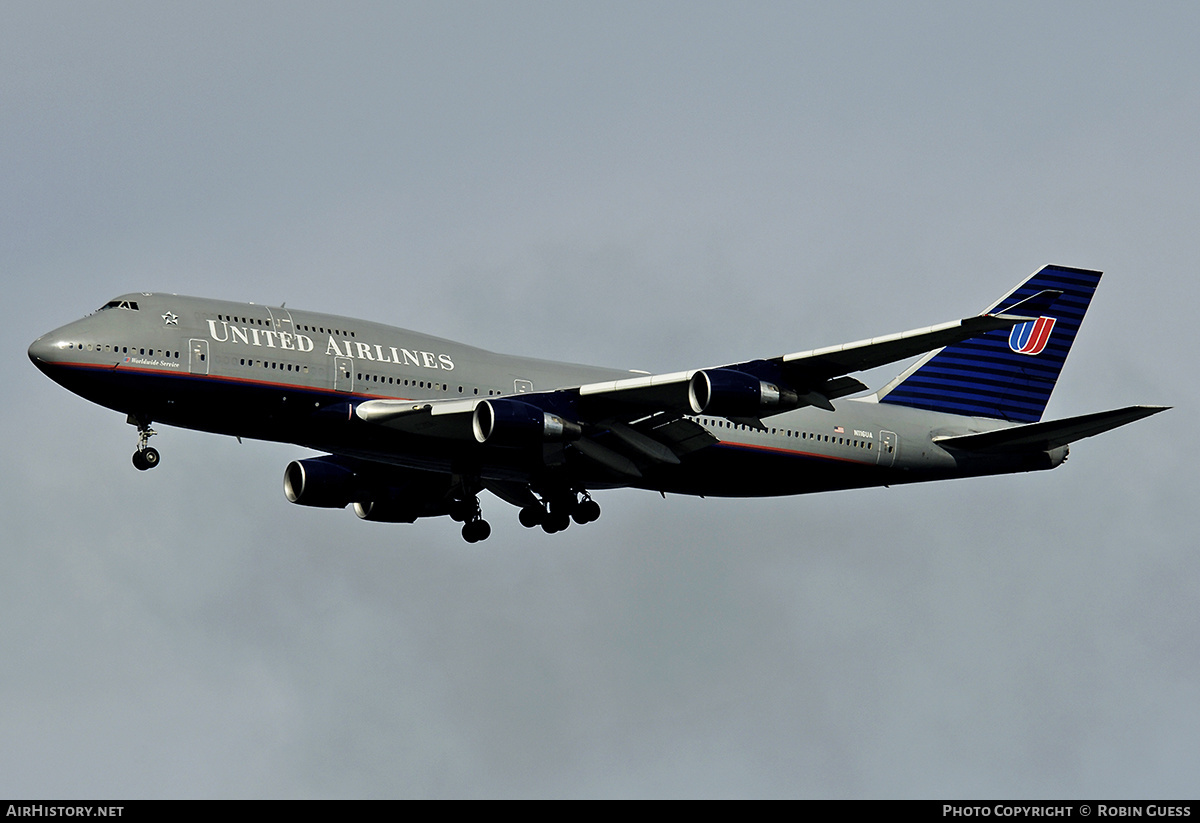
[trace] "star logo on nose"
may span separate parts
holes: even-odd
[[[165,325],[178,325],[178,316],[169,311],[162,316]]]

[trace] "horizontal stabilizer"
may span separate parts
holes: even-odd
[[[988,432],[956,436],[934,437],[934,442],[943,447],[969,451],[986,452],[1011,451],[1047,451],[1087,437],[1093,436],[1166,410],[1170,406],[1132,406],[1126,408],[1101,412],[1053,421],[1048,421]]]

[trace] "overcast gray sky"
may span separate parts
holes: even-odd
[[[6,3],[0,35],[0,218],[5,456],[0,515],[0,795],[61,797],[220,796],[780,796],[1195,797],[1200,763],[1200,592],[1195,431],[1200,164],[1200,8],[1192,3],[15,3]],[[134,428],[44,379],[24,355],[32,339],[127,291],[167,291],[328,311],[415,328],[500,351],[628,368],[672,370],[823,346],[961,317],[980,310],[1044,262],[1107,272],[1046,416],[1061,417],[1138,403],[1175,404],[1177,410],[1079,444],[1056,472],[773,500],[699,500],[628,491],[601,493],[602,520],[552,537],[520,528],[513,508],[485,496],[493,539],[471,547],[448,520],[389,526],[286,503],[281,471],[302,449],[161,428],[162,467],[143,475],[130,465]]]

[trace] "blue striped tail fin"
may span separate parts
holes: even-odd
[[[996,331],[949,346],[925,356],[878,393],[879,402],[936,411],[1030,423],[1040,420],[1101,276],[1101,272],[1057,266],[1045,266],[985,312],[1037,316],[1037,320],[1015,326],[1009,331]],[[1047,301],[1046,291],[1062,293]]]

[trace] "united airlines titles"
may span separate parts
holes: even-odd
[[[304,352],[311,352],[315,346],[313,340],[305,335],[259,328],[234,326],[225,321],[221,321],[221,334],[218,334],[217,322],[209,318],[207,321],[211,337],[214,341],[240,343],[248,345]]]
[[[326,354],[349,357],[381,363],[394,363],[400,365],[415,365],[423,368],[451,370],[455,367],[449,355],[419,350],[411,350],[390,346],[386,348],[378,344],[374,345],[356,341],[344,341],[345,351],[340,348],[337,340],[330,335]]]
[[[427,369],[454,370],[454,362],[448,354],[347,340],[339,341],[330,334],[325,352],[327,356],[338,356],[380,363],[391,363],[402,366],[414,366]],[[217,342],[240,344],[294,351],[305,353],[314,351],[315,345],[313,339],[304,334],[232,325],[226,321],[207,320],[211,339]]]

